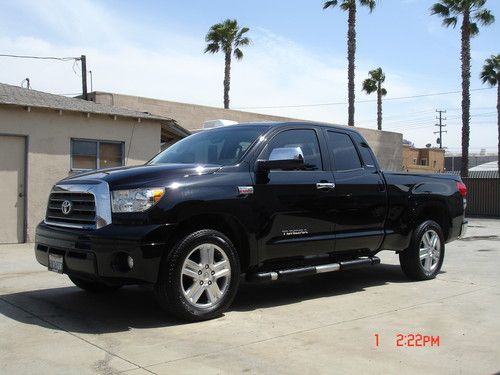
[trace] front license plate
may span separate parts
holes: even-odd
[[[63,273],[63,263],[64,263],[62,255],[49,253],[49,257],[48,270],[51,271],[59,273]]]

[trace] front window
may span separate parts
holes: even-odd
[[[255,141],[262,134],[268,129],[268,126],[256,125],[244,125],[246,126],[224,128],[199,132],[184,139],[179,141],[159,154],[148,163],[151,164],[164,164],[168,163],[181,164],[214,165],[220,165],[220,166],[236,164]]]
[[[124,161],[123,142],[93,140],[71,139],[71,170],[89,170],[116,167],[124,165]]]

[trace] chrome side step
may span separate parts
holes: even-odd
[[[380,258],[373,256],[375,257],[363,258],[326,264],[321,265],[279,270],[267,272],[248,273],[246,276],[247,281],[256,282],[268,281],[282,279],[311,275],[315,274],[333,272],[357,268],[365,266],[380,264]]]

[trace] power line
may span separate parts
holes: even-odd
[[[6,57],[17,58],[30,59],[51,60],[68,61],[75,60],[79,60],[82,58],[78,57],[62,57],[44,56],[40,56],[22,55],[4,54],[0,54],[0,57]]]
[[[0,57],[18,58],[27,59],[49,60],[66,61],[73,61],[73,66],[72,68],[75,74],[78,75],[75,69],[75,64],[77,67],[77,62],[80,61],[82,66],[81,67],[82,76],[81,74],[82,83],[82,96],[84,100],[88,100],[87,85],[87,78],[86,59],[86,55],[82,55],[79,57],[64,57],[44,56],[22,55],[4,54],[0,54]]]
[[[270,109],[277,108],[275,109],[284,108],[291,108],[314,107],[328,106],[341,105],[347,105],[349,102],[334,102],[330,103],[303,104],[293,105],[288,105],[266,106],[242,107],[233,108],[236,109]],[[459,90],[460,91],[452,91],[435,93],[421,94],[409,96],[396,97],[390,98],[385,98],[384,101],[388,101],[409,99],[425,97],[437,96],[444,95],[461,93],[463,91]],[[494,87],[486,87],[482,88],[471,89],[470,91],[475,91],[490,90]],[[361,103],[376,102],[376,99],[370,99],[366,100],[355,101],[357,103]]]

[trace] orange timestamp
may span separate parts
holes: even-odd
[[[441,343],[440,336],[428,335],[417,333],[416,334],[412,333],[406,334],[398,333],[395,335],[395,339],[394,343],[396,347],[439,347]],[[377,333],[374,334],[375,340],[375,346],[378,347],[380,346],[380,335]]]

